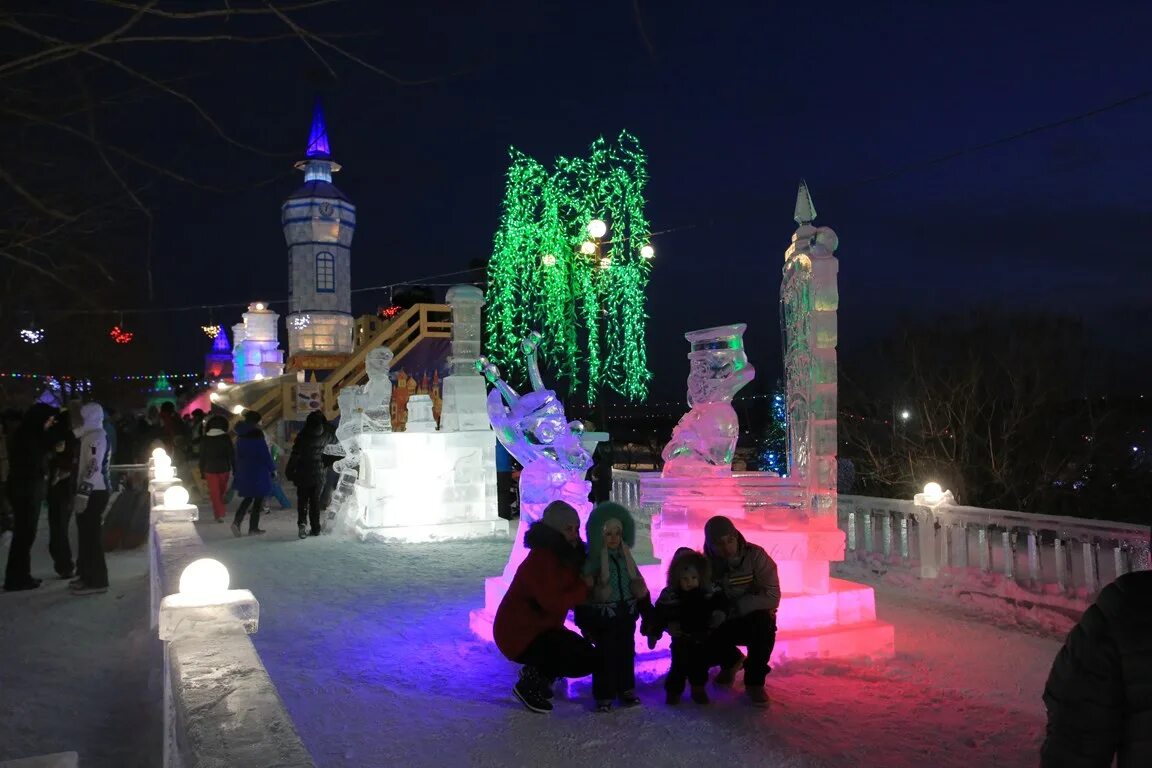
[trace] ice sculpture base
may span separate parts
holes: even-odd
[[[870,587],[839,579],[829,579],[829,589],[823,594],[788,593],[783,596],[777,616],[778,632],[772,659],[776,663],[789,659],[849,657],[887,658],[894,656],[894,629],[892,625],[876,621],[874,590]],[[502,576],[485,579],[485,608],[470,612],[469,623],[471,631],[480,639],[492,641],[492,625],[499,605],[511,581]],[[646,638],[636,632],[637,671],[644,665],[661,674],[667,671],[670,638],[665,634],[653,649],[649,649]],[[666,583],[666,568],[663,564],[642,565],[640,569],[654,600]],[[570,618],[566,625],[573,631],[579,631]]]
[[[170,506],[162,504],[151,508],[152,522],[197,522],[199,519],[199,511],[196,505],[189,504],[174,506]]]
[[[640,503],[652,516],[653,554],[666,562],[679,546],[702,549],[704,523],[715,514],[730,517],[748,541],[764,548],[777,564],[783,595],[777,618],[778,636],[773,658],[842,657],[891,657],[894,653],[894,627],[876,620],[873,588],[830,577],[830,563],[844,559],[845,535],[839,528],[834,514],[813,515],[806,488],[770,473],[733,473],[726,477],[690,478],[640,477]],[[654,581],[645,574],[651,588]]]
[[[204,595],[177,593],[165,597],[160,601],[159,616],[159,635],[161,640],[169,641],[184,637],[206,637],[215,633],[232,632],[239,626],[248,634],[256,633],[259,625],[259,604],[252,592],[246,589],[239,589]]]
[[[389,432],[361,435],[362,449],[359,477],[355,487],[356,508],[353,529],[360,539],[399,540],[417,542],[507,535],[508,525],[496,512],[495,439],[490,429],[464,432]]]

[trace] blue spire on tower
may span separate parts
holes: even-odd
[[[212,348],[213,352],[231,353],[231,346],[225,331],[223,327],[220,327],[213,341]]]
[[[321,101],[318,97],[315,103],[313,118],[305,158],[327,159],[331,158],[328,134]]]

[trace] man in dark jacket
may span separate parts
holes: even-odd
[[[298,498],[298,534],[300,539],[321,535],[320,514],[320,496],[324,483],[327,469],[338,457],[324,453],[324,449],[333,441],[334,436],[324,415],[317,410],[308,414],[303,428],[296,437],[285,471],[285,477],[296,485]]]
[[[9,471],[7,490],[13,517],[13,538],[11,542],[5,572],[4,588],[7,592],[38,588],[42,580],[31,577],[31,550],[37,531],[41,506],[45,498],[47,481],[47,460],[55,442],[51,431],[57,420],[57,409],[37,402],[28,409],[10,442]]]
[[[1042,698],[1048,712],[1047,735],[1041,750],[1041,768],[1108,768],[1116,757],[1118,768],[1145,768],[1152,765],[1152,571],[1141,571],[1122,575],[1104,589],[1069,634],[1052,667]]]
[[[743,665],[745,692],[755,706],[769,706],[769,700],[764,685],[776,636],[776,613],[782,596],[776,563],[760,546],[748,543],[727,517],[717,516],[708,520],[705,526],[705,554],[710,560],[714,582],[722,591],[728,606],[728,617],[709,638],[710,658],[723,668],[713,682],[723,686],[732,685],[738,670]],[[746,662],[738,647],[744,645],[748,652]]]

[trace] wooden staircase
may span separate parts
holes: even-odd
[[[338,416],[337,395],[344,386],[364,384],[367,380],[365,360],[370,351],[386,345],[393,353],[392,366],[396,365],[423,339],[451,339],[451,306],[446,304],[418,304],[399,314],[372,336],[359,342],[352,356],[341,366],[332,371],[322,383],[322,389],[325,414],[330,419]]]
[[[353,353],[342,365],[331,371],[321,385],[325,416],[331,419],[339,415],[337,394],[345,386],[363,384],[367,379],[364,361],[370,351],[386,345],[393,353],[393,365],[400,361],[423,339],[451,339],[451,306],[446,304],[417,304],[389,320],[381,320],[373,316],[360,317],[356,324],[357,330]],[[277,384],[248,404],[242,395],[233,395],[246,409],[261,412],[264,429],[270,429],[288,413],[294,412],[291,406],[296,380],[296,371],[291,371],[280,377]],[[258,384],[268,387],[273,380],[264,380]],[[247,385],[234,385],[240,389]]]

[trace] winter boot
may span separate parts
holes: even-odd
[[[745,690],[750,701],[753,706],[765,708],[770,706],[770,700],[763,686],[748,686]]]
[[[623,707],[628,708],[639,706],[643,703],[637,696],[634,690],[628,690],[619,694],[619,701]]]
[[[691,685],[691,698],[694,703],[701,705],[706,705],[710,703],[710,700],[705,685]]]
[[[738,659],[731,665],[722,669],[717,675],[714,680],[714,685],[725,687],[729,687],[733,685],[736,675],[743,667],[746,658],[743,653],[739,653]]]
[[[596,713],[610,713],[612,709],[612,701],[608,699],[603,699],[599,700],[596,700]]]
[[[309,536],[307,526],[301,523],[298,527],[298,537],[301,539],[305,539]]]
[[[552,711],[553,705],[541,692],[543,678],[535,668],[526,666],[521,669],[520,677],[513,690],[515,697],[529,710],[539,713],[546,713]]]

